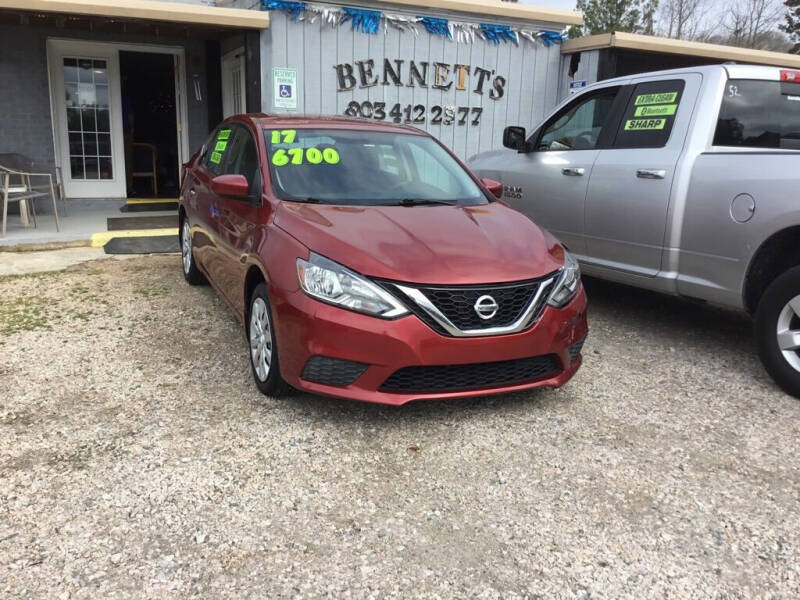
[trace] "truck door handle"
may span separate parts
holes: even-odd
[[[644,179],[664,179],[666,175],[666,171],[662,169],[661,170],[655,169],[637,169],[637,177]]]
[[[566,176],[583,176],[585,170],[584,168],[568,167],[561,170],[562,174]]]

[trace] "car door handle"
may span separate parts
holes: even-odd
[[[637,169],[637,177],[644,179],[664,179],[666,175],[666,171],[662,169]]]
[[[584,176],[585,168],[575,167],[568,167],[561,170],[562,174],[566,176]]]
[[[197,195],[196,194],[196,192],[195,188],[190,188],[189,190],[189,194],[193,196]]]

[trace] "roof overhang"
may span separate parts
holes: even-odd
[[[408,6],[426,10],[435,9],[467,13],[474,13],[484,19],[492,17],[502,17],[566,25],[583,25],[583,15],[579,12],[518,3],[504,2],[496,0],[376,0],[381,3]]]
[[[192,3],[152,0],[0,0],[0,9],[8,9],[29,12],[41,12],[154,21],[246,29],[265,29],[269,27],[269,14],[258,10],[252,10],[216,7]]]
[[[800,56],[786,53],[758,50],[715,44],[665,38],[621,32],[615,32],[571,39],[561,45],[562,54],[569,54],[596,49],[613,48],[635,50],[646,52],[692,56],[729,61],[776,66],[800,68]]]

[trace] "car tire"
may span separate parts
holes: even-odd
[[[274,397],[285,396],[292,389],[282,378],[280,374],[279,360],[274,323],[266,284],[260,283],[253,291],[249,303],[246,321],[246,329],[251,369],[256,386],[262,394]]]
[[[784,391],[793,396],[800,398],[800,266],[788,270],[775,279],[767,288],[759,302],[755,317],[755,336],[760,358],[767,372]]]
[[[182,270],[185,280],[191,285],[201,285],[206,283],[206,278],[199,269],[196,263],[193,250],[191,231],[189,224],[188,219],[184,218],[181,222],[180,237],[179,241],[181,249]]]

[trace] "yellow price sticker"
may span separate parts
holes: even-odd
[[[301,148],[277,149],[272,156],[272,165],[279,167],[290,165],[300,165],[306,162],[313,165],[317,165],[323,162],[333,165],[340,163],[340,156],[337,150],[329,147],[321,151],[315,147],[311,147],[306,149]]]
[[[666,119],[635,119],[627,120],[624,129],[626,131],[643,131],[664,130],[666,123]]]
[[[279,144],[281,143],[288,144],[294,143],[296,139],[297,131],[295,130],[272,130],[271,135],[271,144]]]

